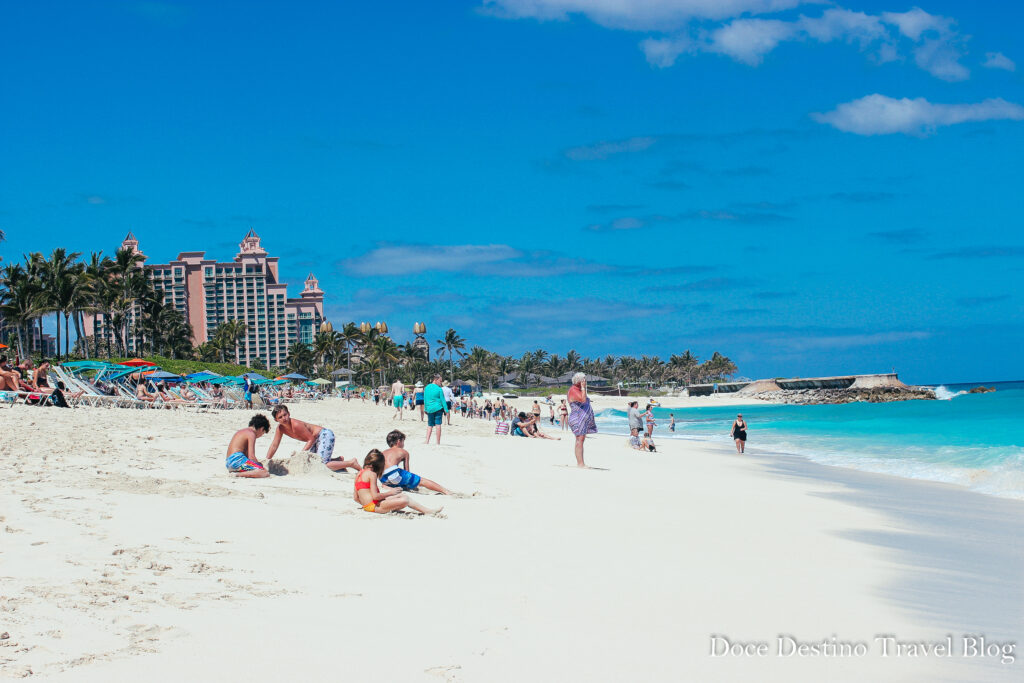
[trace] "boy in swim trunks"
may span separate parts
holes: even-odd
[[[272,412],[272,417],[278,425],[274,439],[268,451],[268,461],[273,458],[280,444],[282,436],[286,435],[294,439],[305,442],[303,450],[317,453],[326,467],[333,471],[343,470],[349,467],[358,469],[359,465],[356,459],[345,460],[333,457],[335,436],[332,430],[292,418],[287,405],[277,405]]]
[[[388,486],[405,490],[415,490],[421,486],[427,489],[449,496],[452,492],[431,480],[423,478],[404,469],[410,467],[410,454],[404,447],[406,435],[398,430],[393,430],[387,435],[386,440],[388,447],[383,453],[385,460],[385,468],[380,477],[381,483]]]
[[[258,438],[266,434],[270,428],[269,422],[263,414],[257,414],[250,420],[248,428],[240,430],[234,434],[227,449],[226,466],[228,470],[233,476],[248,478],[264,478],[269,476],[269,472],[262,466],[255,456],[255,443]]]

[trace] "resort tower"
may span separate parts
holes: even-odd
[[[147,275],[154,288],[163,294],[165,304],[181,312],[192,327],[194,345],[205,343],[213,337],[218,326],[230,320],[246,322],[247,333],[239,342],[235,362],[249,366],[258,358],[266,367],[280,367],[286,364],[289,346],[296,342],[311,344],[316,331],[324,320],[323,305],[324,294],[312,272],[305,280],[305,287],[298,298],[288,298],[286,285],[280,279],[278,257],[271,256],[262,248],[260,238],[251,228],[239,245],[239,252],[231,262],[220,262],[206,258],[203,251],[181,252],[175,260],[165,264],[148,264],[136,238],[130,232],[120,246],[140,256]],[[99,314],[85,319],[85,333],[112,341],[117,331]],[[129,334],[128,347],[131,353],[141,352],[145,347]],[[133,322],[138,310],[129,313]]]

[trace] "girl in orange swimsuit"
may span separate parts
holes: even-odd
[[[378,480],[383,473],[385,466],[385,458],[379,449],[374,449],[369,452],[364,460],[363,468],[356,476],[354,490],[354,500],[368,512],[385,513],[402,509],[407,507],[421,514],[437,515],[444,508],[430,509],[415,502],[399,488],[385,487],[385,491],[380,491],[378,487]]]

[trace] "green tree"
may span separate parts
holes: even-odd
[[[446,332],[443,339],[436,340],[438,345],[444,348],[448,355],[449,359],[449,380],[454,382],[454,359],[455,355],[462,356],[465,348],[465,340],[459,336],[453,328],[449,328]]]
[[[301,342],[295,342],[288,348],[288,369],[292,372],[309,376],[313,374],[313,367],[315,359],[312,350],[305,344]]]

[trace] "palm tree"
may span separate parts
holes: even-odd
[[[691,353],[689,349],[680,354],[673,354],[669,360],[669,369],[672,375],[676,379],[683,379],[684,377],[687,387],[692,381],[692,376],[699,363],[698,357]]]
[[[518,365],[519,373],[519,379],[525,390],[529,388],[530,375],[536,370],[537,364],[535,353],[526,352],[519,361]]]
[[[398,348],[391,338],[386,335],[378,335],[370,344],[368,348],[369,356],[378,362],[380,368],[382,385],[386,383],[386,378],[385,373],[389,366],[399,360]]]
[[[346,349],[347,355],[347,368],[351,373],[351,356],[352,348],[360,342],[363,338],[361,332],[354,322],[344,323],[342,331],[340,333],[340,337]]]
[[[238,342],[246,336],[248,332],[248,325],[243,321],[235,319],[231,319],[219,325],[214,332],[214,339],[221,349],[221,362],[225,362],[224,351],[231,350],[234,352],[234,362],[239,364],[239,355]]]
[[[471,369],[475,371],[478,389],[482,384],[482,376],[488,372],[492,364],[492,354],[485,349],[479,346],[474,346],[466,357],[463,366]]]
[[[313,374],[314,355],[311,349],[305,343],[299,342],[295,342],[289,347],[288,354],[288,369],[296,373],[307,375]]]
[[[449,358],[450,381],[454,382],[454,355],[464,356],[463,351],[465,348],[465,340],[459,336],[453,328],[449,328],[446,332],[443,339],[438,339],[436,343],[447,351]],[[438,352],[440,355],[440,348]]]
[[[566,357],[567,371],[577,371],[581,369],[582,365],[580,355],[574,350],[567,351]]]
[[[79,296],[77,289],[80,284],[78,273],[80,265],[75,262],[81,254],[78,252],[68,253],[62,248],[55,248],[46,264],[44,275],[44,283],[47,305],[56,316],[56,341],[58,356],[61,349],[61,337],[60,315],[64,316],[65,353],[67,353],[68,324],[74,302]]]
[[[43,294],[38,282],[32,280],[24,267],[20,264],[8,264],[3,270],[0,279],[3,288],[0,292],[0,316],[11,323],[16,329],[19,355],[23,357],[31,350],[31,329],[35,320],[44,313]]]

